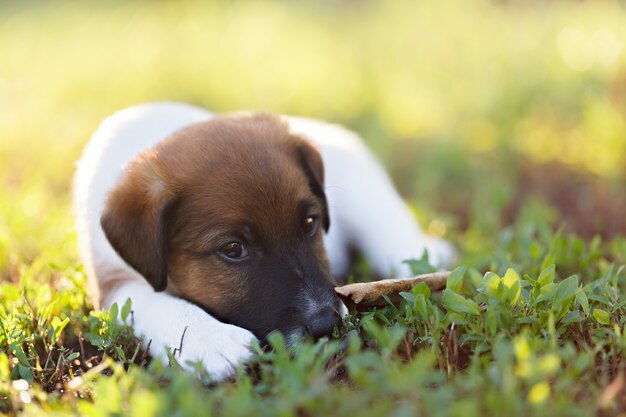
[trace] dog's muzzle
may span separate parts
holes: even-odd
[[[312,318],[311,318],[306,326],[306,333],[316,339],[326,336],[332,335],[334,329],[340,327],[342,323],[342,318],[339,313],[339,312],[333,309],[325,309],[315,314]]]

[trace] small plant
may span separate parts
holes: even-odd
[[[142,358],[143,353],[140,341],[134,336],[132,328],[132,310],[131,300],[127,299],[120,312],[117,303],[114,303],[109,310],[93,311],[89,314],[87,321],[88,331],[83,335],[87,340],[105,354],[127,365],[134,363]]]

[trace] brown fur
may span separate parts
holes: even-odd
[[[109,196],[101,223],[109,240],[118,253],[159,291],[168,287],[170,291],[199,305],[220,319],[249,328],[262,335],[276,327],[283,317],[298,315],[296,306],[284,299],[271,318],[258,319],[258,310],[275,298],[292,296],[312,278],[320,287],[319,292],[333,289],[320,229],[311,239],[303,234],[303,221],[309,214],[319,218],[320,227],[329,228],[328,210],[323,189],[323,166],[320,154],[301,138],[289,134],[286,126],[272,115],[261,114],[253,116],[219,117],[181,130],[132,162],[125,177]],[[218,253],[221,246],[233,240],[245,242],[252,254],[247,263],[226,262]]]

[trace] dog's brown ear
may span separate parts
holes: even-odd
[[[302,142],[297,145],[296,151],[298,160],[308,180],[310,189],[313,193],[320,201],[322,205],[323,215],[323,225],[326,232],[329,230],[330,223],[327,200],[324,190],[324,168],[322,158],[318,150],[306,142]]]
[[[108,196],[100,221],[105,235],[118,254],[153,286],[156,291],[163,291],[167,285],[167,223],[174,205],[173,193],[168,185],[159,174],[159,165],[154,155],[149,154],[131,163],[127,173],[120,183]]]

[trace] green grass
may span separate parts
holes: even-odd
[[[626,410],[624,390],[626,278],[626,225],[623,212],[626,184],[626,100],[626,16],[620,3],[610,2],[382,2],[317,2],[20,2],[0,4],[0,351],[0,415],[192,415],[357,415],[362,416],[613,415]],[[220,111],[254,108],[305,115],[341,122],[358,131],[383,160],[427,231],[453,240],[463,254],[444,294],[431,294],[424,286],[404,295],[402,304],[367,313],[352,313],[334,339],[286,349],[279,335],[229,382],[206,386],[194,376],[147,358],[129,326],[117,322],[128,310],[93,312],[77,250],[69,201],[73,163],[100,120],[116,109],[141,101],[182,100]],[[360,265],[352,279],[366,279],[367,265]]]

